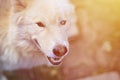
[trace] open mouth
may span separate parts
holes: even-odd
[[[61,62],[61,58],[57,58],[47,57],[50,63],[54,65],[59,65]]]
[[[50,57],[47,56],[47,57],[49,61],[52,65],[59,65],[61,63],[62,59],[60,56],[60,58],[54,57],[56,58]],[[40,48],[40,46],[37,40],[35,38],[33,41],[38,48]]]

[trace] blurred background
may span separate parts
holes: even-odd
[[[79,35],[73,39],[70,39],[70,52],[63,61],[62,65],[58,67],[50,67],[43,65],[45,66],[40,66],[27,70],[26,69],[18,70],[10,72],[5,71],[4,73],[8,78],[10,80],[120,80],[120,0],[71,0],[71,2],[75,5],[76,13],[78,18],[78,22],[77,23],[79,31]]]

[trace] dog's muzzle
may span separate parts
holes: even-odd
[[[58,45],[54,47],[53,50],[53,54],[57,57],[53,57],[52,59],[52,57],[48,57],[48,61],[49,60],[51,64],[55,65],[59,65],[61,63],[63,56],[65,56],[67,54],[68,50],[66,46],[60,45]]]
[[[56,45],[52,50],[53,55],[54,53],[54,57],[51,57],[47,56],[47,57],[49,61],[52,65],[59,65],[61,62],[63,58],[68,52],[68,48],[66,46],[59,44],[60,45]],[[36,39],[33,40],[35,44],[39,49],[40,47],[40,46],[37,40]]]

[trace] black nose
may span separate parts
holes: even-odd
[[[66,54],[68,50],[67,50],[66,46],[61,45],[57,45],[56,47],[55,45],[55,49],[54,47],[53,52],[56,56],[61,57]]]

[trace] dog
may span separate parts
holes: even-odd
[[[59,65],[64,57],[69,53],[69,42],[68,40],[69,38],[78,34],[78,30],[76,26],[76,20],[75,9],[73,5],[74,4],[71,4],[69,0],[20,0],[0,0],[0,69],[1,71],[6,70],[13,70],[23,68],[31,68],[35,66],[41,65],[45,65],[52,66]]]

